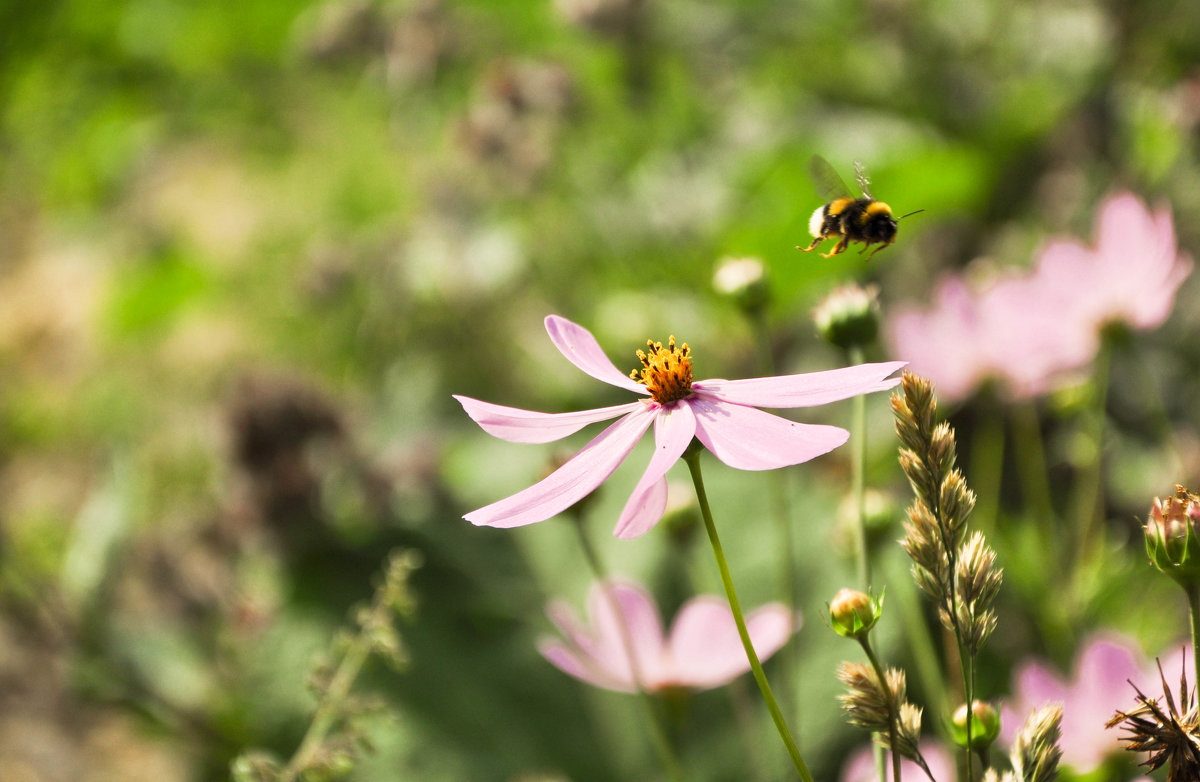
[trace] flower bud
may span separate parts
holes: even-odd
[[[842,637],[860,639],[864,638],[877,622],[882,612],[882,597],[877,600],[865,592],[843,588],[835,596],[829,605],[829,613],[832,629]]]
[[[972,749],[983,752],[996,740],[1000,730],[1000,718],[998,712],[989,704],[980,700],[975,700],[971,709],[971,731],[970,740]],[[967,706],[964,702],[954,713],[951,723],[951,730],[955,743],[963,747],[967,747],[967,727],[968,713]]]
[[[1155,498],[1144,530],[1147,554],[1156,567],[1185,587],[1197,584],[1200,580],[1200,529],[1196,526],[1200,518],[1200,497],[1187,491],[1183,486],[1176,484],[1174,495],[1166,499]]]
[[[713,287],[718,294],[731,298],[744,313],[751,315],[759,313],[769,301],[769,287],[763,262],[754,256],[742,258],[724,258],[718,263],[713,280]]]
[[[836,346],[845,349],[868,346],[877,338],[880,316],[877,286],[862,287],[852,284],[836,288],[813,310],[813,318],[820,336]]]

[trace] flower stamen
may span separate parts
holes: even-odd
[[[692,368],[692,359],[689,346],[685,343],[680,347],[676,347],[675,336],[669,338],[667,348],[660,342],[647,341],[648,352],[637,350],[637,356],[642,365],[641,370],[635,369],[629,374],[632,379],[646,386],[655,402],[661,405],[667,405],[690,396],[693,379]]]

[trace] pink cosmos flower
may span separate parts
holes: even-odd
[[[711,689],[722,686],[751,669],[727,602],[715,596],[699,596],[688,601],[676,615],[668,637],[664,637],[660,616],[652,596],[634,583],[614,579],[592,585],[587,607],[591,628],[584,626],[569,605],[559,600],[548,605],[547,614],[566,639],[543,639],[539,644],[540,654],[567,674],[600,688],[623,692],[649,691],[671,688]],[[799,625],[783,604],[770,603],[750,613],[745,620],[754,648],[762,661],[780,649]],[[636,662],[636,678],[628,650],[631,644]]]
[[[596,379],[650,398],[614,406],[577,412],[552,414],[523,410],[456,396],[470,417],[492,436],[518,443],[546,443],[568,436],[590,423],[618,418],[552,475],[518,493],[463,516],[476,525],[508,528],[539,522],[562,512],[598,487],[622,463],[651,424],[655,429],[655,452],[619,517],[614,534],[627,539],[643,534],[661,518],[667,499],[665,475],[695,437],[723,463],[742,470],[765,470],[803,463],[846,442],[849,433],[838,427],[797,423],[760,411],[757,407],[789,408],[815,406],[893,387],[899,379],[888,379],[904,362],[875,363],[815,373],[739,380],[692,380],[692,358],[687,345],[650,343],[649,354],[637,351],[643,366],[638,381],[616,369],[587,329],[555,314],[544,319],[552,343],[572,364]]]
[[[1030,271],[1003,274],[981,288],[971,288],[958,276],[947,277],[938,285],[933,309],[900,308],[890,320],[888,331],[893,354],[911,360],[911,369],[932,379],[944,400],[963,398],[989,378],[1000,380],[1016,399],[1042,394],[1090,363],[1098,351],[1102,327],[1118,321],[1140,330],[1161,326],[1172,309],[1176,292],[1193,267],[1191,258],[1178,250],[1171,214],[1165,207],[1152,212],[1134,195],[1120,192],[1106,199],[1100,207],[1094,246],[1087,246],[1073,239],[1053,239],[1040,250]]]
[[[1123,322],[1134,328],[1144,330],[1160,326],[1172,310],[1176,291],[1192,270],[1192,258],[1178,250],[1171,212],[1163,206],[1151,212],[1134,194],[1123,192],[1108,197],[1100,207],[1093,248],[1068,239],[1051,240],[1039,253],[1036,264],[1038,277],[1060,294],[1059,303],[1074,311],[1071,319],[1080,328],[1090,327],[1093,333],[1108,322]]]
[[[873,749],[869,745],[856,751],[843,765],[840,775],[841,782],[877,782],[878,778],[875,765]],[[938,744],[931,741],[922,741],[919,748],[937,782],[954,782],[956,775],[955,761],[948,752]],[[928,778],[919,765],[912,761],[905,759],[901,762],[901,782],[928,782]],[[890,754],[885,751],[885,767],[888,781],[893,781]]]
[[[1062,762],[1079,774],[1085,774],[1101,766],[1107,757],[1124,752],[1117,730],[1106,729],[1105,724],[1118,710],[1128,710],[1134,706],[1134,691],[1128,682],[1133,681],[1148,694],[1154,694],[1146,685],[1159,683],[1157,672],[1150,678],[1149,669],[1133,643],[1113,636],[1099,635],[1088,640],[1077,657],[1069,681],[1040,661],[1031,660],[1024,663],[1014,675],[1014,698],[1002,707],[1001,741],[1010,744],[1030,711],[1048,702],[1061,702],[1063,706],[1061,747],[1063,751]]]

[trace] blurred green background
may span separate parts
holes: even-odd
[[[558,595],[581,607],[590,578],[566,520],[510,531],[471,527],[460,515],[525,486],[544,469],[553,448],[499,443],[470,423],[450,394],[550,412],[614,404],[625,398],[576,372],[548,345],[541,318],[556,312],[589,327],[622,368],[647,338],[689,341],[702,378],[762,374],[762,334],[710,286],[721,256],[759,256],[770,274],[769,349],[780,372],[832,368],[846,359],[815,338],[808,311],[838,282],[877,281],[884,304],[927,301],[937,275],[979,258],[1021,267],[1049,234],[1091,235],[1093,205],[1117,186],[1171,203],[1182,247],[1200,247],[1200,5],[1192,0],[1038,2],[1033,0],[921,1],[463,0],[193,3],[180,0],[8,0],[0,11],[0,777],[22,781],[227,779],[230,759],[250,747],[289,756],[312,711],[308,672],[395,545],[422,551],[415,620],[400,626],[412,660],[403,672],[368,666],[360,685],[387,706],[368,728],[376,749],[349,776],[356,780],[654,779],[656,766],[635,699],[586,689],[536,655],[546,599]],[[1038,652],[1065,666],[1085,629],[1114,626],[1156,650],[1184,633],[1174,594],[1145,575],[1133,522],[1154,494],[1197,474],[1197,317],[1190,283],[1169,326],[1113,360],[1113,436],[1121,445],[1106,504],[1113,544],[1069,607],[1045,605],[1046,562],[1027,526],[994,537],[1010,579],[990,691],[1003,692],[1011,659]],[[841,723],[832,668],[854,652],[820,625],[824,602],[854,574],[833,530],[848,470],[843,453],[786,473],[800,547],[803,628],[794,654],[772,665],[801,692],[790,708],[818,779],[833,779],[845,752],[864,738]],[[796,252],[818,201],[806,170],[816,152],[851,179],[855,159],[867,164],[875,194],[904,214],[898,242],[867,265],[853,252],[829,260]],[[586,511],[611,569],[654,584],[669,613],[691,590],[720,591],[710,553],[656,531],[633,543],[608,535],[639,470],[623,468]],[[711,464],[707,477],[745,605],[781,597],[764,477]],[[681,740],[686,764],[710,779],[745,779],[746,752],[729,719],[730,700],[750,711],[752,746],[765,778],[782,778],[786,761],[745,681],[732,691],[700,694],[688,706]],[[870,482],[903,495],[886,400],[870,398]],[[996,406],[984,398],[951,410],[964,439]],[[1184,461],[1162,466],[1162,427],[1187,434]],[[1147,374],[1166,389],[1165,418],[1139,401]],[[908,589],[897,546],[884,546],[893,590]],[[809,412],[803,420],[847,424],[846,405]],[[1162,613],[1132,609],[1133,599],[1162,589]],[[890,655],[903,662],[900,621],[892,617]]]

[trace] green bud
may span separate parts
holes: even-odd
[[[723,258],[718,264],[713,279],[713,286],[718,294],[731,298],[744,313],[751,315],[759,313],[768,303],[770,292],[764,264],[760,259],[752,257],[734,258]]]
[[[845,638],[863,639],[875,625],[882,613],[882,596],[878,599],[861,591],[843,588],[835,596],[829,604],[829,616],[832,629]]]
[[[878,300],[878,288],[874,286],[862,287],[853,284],[836,288],[813,310],[813,317],[819,336],[840,348],[864,347],[874,342],[878,334],[880,311]]]
[[[998,712],[989,704],[980,700],[974,700],[971,712],[971,748],[981,752],[986,751],[998,736],[1000,729],[1000,718]],[[968,712],[966,704],[962,704],[954,713],[951,723],[951,730],[955,743],[962,747],[967,747],[967,726]]]
[[[1144,529],[1147,554],[1156,567],[1186,588],[1200,584],[1200,529],[1196,526],[1200,520],[1200,497],[1187,491],[1183,486],[1176,484],[1174,495],[1166,499],[1155,498]]]

